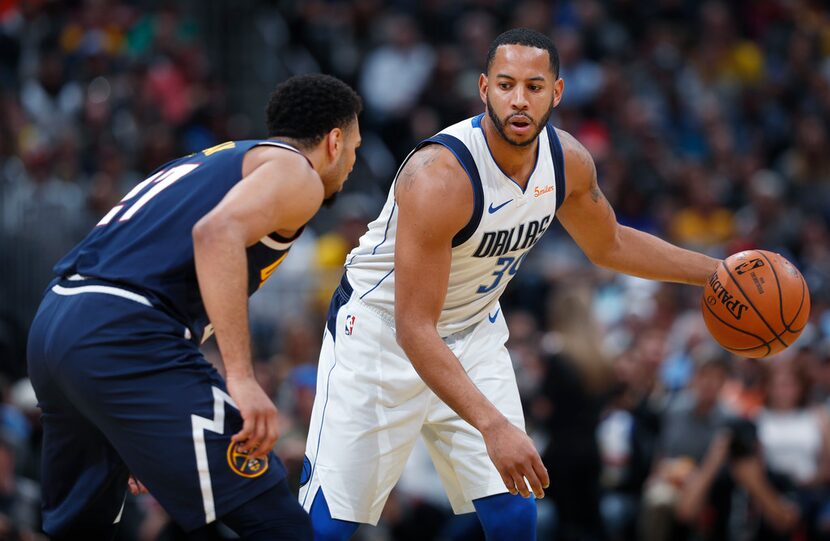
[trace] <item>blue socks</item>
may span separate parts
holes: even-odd
[[[487,541],[536,541],[536,523],[537,515],[536,502],[533,497],[527,499],[506,493],[478,499],[473,502],[478,518],[484,529]],[[361,524],[332,518],[322,489],[318,489],[311,507],[310,515],[314,533],[314,541],[348,541]]]
[[[487,541],[536,541],[536,526],[537,512],[535,497],[524,498],[519,495],[514,496],[508,493],[503,493],[474,500],[473,503],[479,519],[483,527]]]
[[[360,525],[359,523],[341,520],[332,518],[322,489],[323,488],[319,488],[312,503],[310,514],[314,535],[314,541],[347,541],[356,531]]]

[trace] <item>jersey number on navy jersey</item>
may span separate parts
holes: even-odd
[[[175,182],[199,167],[200,163],[189,163],[172,167],[158,172],[138,184],[123,197],[119,204],[114,207],[98,222],[97,226],[103,226],[108,224],[128,205],[124,204],[134,198],[148,186],[154,184],[151,188],[145,191],[142,196],[133,202],[129,207],[119,218],[119,222],[127,221],[152,199]]]

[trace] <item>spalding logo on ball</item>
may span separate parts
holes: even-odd
[[[748,250],[733,255],[724,260],[705,285],[701,303],[703,318],[710,333],[721,346],[733,353],[748,357],[764,357],[776,354],[795,342],[807,324],[811,307],[808,287],[800,272],[781,255],[762,250]]]

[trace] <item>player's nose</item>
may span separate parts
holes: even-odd
[[[519,110],[524,110],[528,108],[529,104],[527,97],[527,93],[525,89],[520,86],[516,86],[512,96],[511,104],[514,109]]]

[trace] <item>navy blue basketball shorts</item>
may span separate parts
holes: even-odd
[[[251,460],[231,445],[230,437],[242,428],[242,419],[217,371],[207,362],[194,342],[185,339],[186,328],[136,294],[108,286],[73,287],[62,281],[46,294],[31,327],[28,348],[29,373],[43,413],[43,465],[42,478],[44,531],[53,535],[80,527],[90,530],[119,521],[130,473],[140,480],[171,516],[188,531],[221,517],[279,483],[285,476],[285,469],[273,453],[266,460]]]

